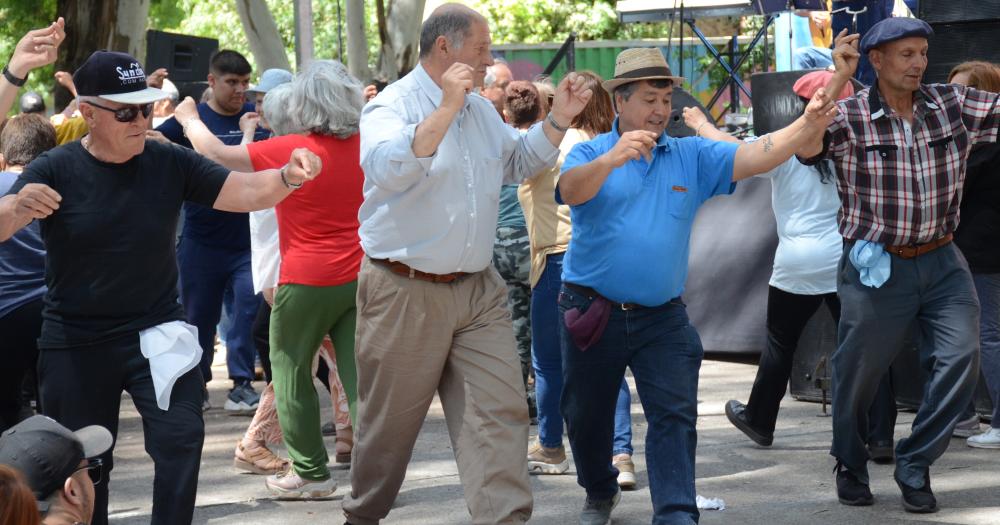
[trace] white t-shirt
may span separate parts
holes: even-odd
[[[842,253],[842,238],[838,230],[837,215],[841,205],[837,191],[835,175],[825,183],[821,182],[819,171],[814,167],[803,165],[794,157],[769,172],[759,175],[770,179],[772,184],[772,206],[776,219],[779,242],[775,255],[772,275],[769,284],[774,287],[789,293],[804,295],[835,293],[838,263]]]
[[[263,210],[251,212],[249,218],[251,249],[251,265],[254,294],[260,293],[266,289],[276,287],[279,279],[280,257],[278,234],[278,225],[274,208],[270,208]]]

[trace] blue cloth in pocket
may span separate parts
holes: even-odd
[[[864,240],[860,240],[855,242],[850,252],[850,261],[859,272],[860,282],[867,287],[879,288],[888,280],[891,274],[891,257],[885,250],[883,244]]]

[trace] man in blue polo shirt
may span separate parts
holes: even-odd
[[[650,48],[624,50],[616,60],[615,77],[603,84],[614,96],[618,116],[611,131],[574,147],[564,162],[555,197],[571,206],[573,237],[564,260],[560,332],[563,354],[564,386],[561,403],[581,487],[586,489],[587,499],[580,517],[580,524],[606,524],[620,496],[616,469],[611,465],[614,415],[617,392],[627,365],[632,370],[649,426],[646,447],[655,524],[689,524],[698,522],[694,485],[696,400],[699,370],[703,352],[698,334],[688,321],[681,295],[687,271],[690,232],[697,208],[712,196],[731,193],[735,181],[772,169],[823,133],[823,127],[832,119],[832,105],[822,93],[810,103],[805,115],[786,128],[743,145],[696,138],[675,139],[664,134],[671,110],[672,85],[684,79],[672,76],[660,50]]]

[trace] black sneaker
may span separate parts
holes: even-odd
[[[929,470],[925,470],[924,479],[924,486],[918,489],[911,487],[902,482],[898,476],[898,472],[894,472],[894,478],[902,493],[903,502],[903,506],[906,511],[914,513],[934,513],[938,511],[938,507],[930,485]]]
[[[612,511],[617,505],[620,499],[621,493],[619,489],[612,498],[600,500],[593,500],[588,496],[579,518],[579,525],[605,525],[610,523],[610,516]]]
[[[837,494],[839,502],[845,505],[854,506],[869,506],[873,505],[874,499],[868,484],[862,482],[841,463],[839,460],[834,468],[836,475]]]
[[[888,441],[874,441],[868,444],[868,450],[872,461],[878,464],[891,464],[894,460],[894,443],[892,439]]]
[[[773,434],[766,434],[755,430],[745,416],[745,405],[737,400],[729,400],[725,406],[725,412],[728,420],[748,437],[760,446],[767,447],[771,446],[773,439]]]

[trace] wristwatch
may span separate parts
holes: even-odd
[[[26,83],[27,77],[21,78],[16,77],[13,73],[9,71],[9,70],[6,64],[2,71],[3,76],[8,82],[17,87],[21,87]]]

